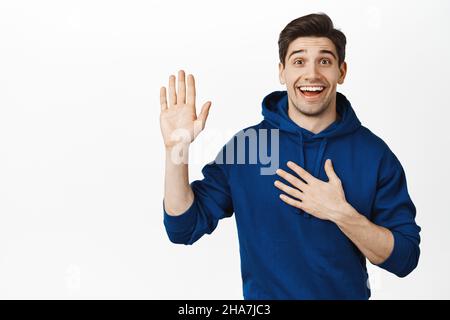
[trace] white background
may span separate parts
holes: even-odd
[[[450,136],[448,132],[450,56],[450,1],[190,1],[1,1],[0,5],[0,298],[42,298],[235,299],[242,299],[238,245],[234,219],[222,220],[213,235],[205,236],[192,246],[174,245],[168,241],[162,222],[163,172],[164,153],[159,126],[159,87],[167,84],[168,76],[181,68],[196,75],[199,105],[208,99],[213,102],[207,126],[193,146],[192,153],[197,155],[191,166],[191,179],[201,178],[200,169],[237,130],[261,121],[261,100],[268,92],[284,89],[278,82],[278,35],[287,23],[301,15],[324,11],[347,36],[348,75],[345,84],[337,88],[348,97],[362,123],[385,140],[403,164],[407,175],[409,192],[418,210],[417,221],[422,228],[422,254],[418,268],[407,278],[401,279],[375,267],[370,268],[373,299],[450,298],[450,261],[449,158]]]

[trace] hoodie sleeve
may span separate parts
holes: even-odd
[[[419,244],[420,242],[420,237],[419,233],[421,229],[415,222],[416,209],[408,193],[405,173],[399,161],[392,151],[388,147],[382,158],[379,170],[376,193],[372,213],[372,221],[376,224],[385,227],[391,231],[394,237],[394,247],[392,252],[388,258],[378,266],[400,277],[404,277],[414,270],[418,263],[420,252]]]
[[[194,181],[190,184],[194,194],[194,200],[191,206],[182,214],[178,216],[172,216],[168,215],[164,207],[163,201],[164,225],[169,238],[174,243],[189,245],[192,244],[205,234],[211,234],[217,226],[219,220],[223,218],[232,216],[234,211],[232,203],[225,165],[213,160],[202,168],[203,179]]]

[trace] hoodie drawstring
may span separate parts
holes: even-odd
[[[325,136],[321,141],[316,159],[316,161],[314,167],[313,176],[317,178],[319,177],[319,174],[324,153],[327,145],[327,140],[328,140]],[[304,141],[302,132],[300,130],[300,163],[299,165],[303,168],[305,168],[304,144],[303,141]],[[299,210],[302,215],[307,218],[311,218],[311,215],[307,213],[304,210],[300,209]]]
[[[314,176],[318,178],[322,160],[327,143],[327,139],[326,137],[322,139],[317,156],[316,161],[314,168]]]
[[[304,168],[305,166],[305,161],[303,145],[303,135],[301,131],[299,132],[300,138],[300,161],[299,165]]]

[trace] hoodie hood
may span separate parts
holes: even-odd
[[[307,142],[320,141],[318,152],[315,158],[316,160],[311,173],[316,177],[318,177],[325,150],[328,142],[333,139],[352,133],[360,127],[361,123],[357,117],[350,103],[344,95],[338,92],[336,94],[336,104],[337,112],[341,117],[327,127],[327,128],[316,134],[299,126],[292,120],[288,117],[288,96],[286,91],[275,91],[266,96],[263,100],[262,105],[262,112],[264,119],[274,127],[293,134],[298,135],[300,146],[300,166],[305,167],[305,163],[304,144]]]
[[[283,131],[289,131],[287,132],[302,134],[306,140],[315,139],[332,138],[348,134],[353,132],[361,126],[361,123],[357,117],[350,103],[344,95],[338,92],[336,94],[336,104],[337,112],[340,116],[340,119],[331,124],[331,125],[319,133],[315,134],[310,131],[299,126],[288,117],[288,96],[286,91],[275,91],[266,96],[263,100],[262,105],[262,113],[265,120],[275,127]]]

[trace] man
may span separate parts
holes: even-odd
[[[282,31],[279,38],[279,79],[288,91],[276,91],[265,97],[262,104],[264,121],[237,133],[222,150],[216,160],[203,167],[204,179],[189,183],[187,162],[189,145],[204,127],[211,103],[205,102],[197,118],[195,107],[195,87],[192,75],[187,78],[187,98],[184,72],[180,70],[178,78],[178,95],[175,89],[175,75],[169,78],[169,106],[166,99],[166,89],[161,87],[161,127],[166,149],[165,193],[163,202],[165,227],[171,241],[175,243],[192,244],[206,233],[210,234],[216,227],[219,220],[235,213],[240,247],[244,299],[368,299],[370,295],[366,265],[366,258],[372,263],[400,277],[406,276],[416,267],[419,258],[420,228],[415,222],[416,209],[408,194],[404,171],[398,159],[384,142],[361,124],[347,98],[336,90],[337,84],[343,84],[346,74],[345,50],[346,38],[341,31],[334,29],[331,19],[326,14],[311,14],[292,21]],[[263,162],[248,163],[255,145],[259,152],[266,140],[270,141],[268,153],[279,156],[279,169],[271,174],[262,174]],[[257,144],[234,144],[243,136],[257,140]],[[252,135],[247,132],[276,131],[280,135]],[[243,152],[245,160],[243,164],[235,161]],[[183,161],[175,161],[177,155],[181,155]]]

